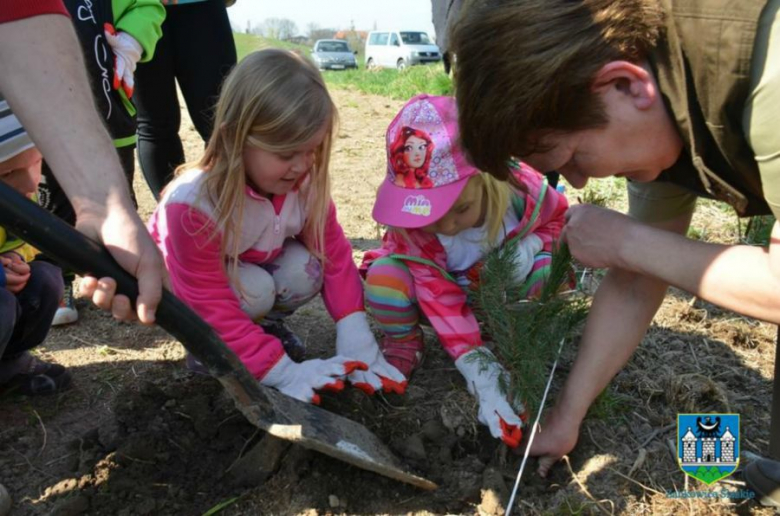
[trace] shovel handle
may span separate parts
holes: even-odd
[[[96,277],[111,277],[116,280],[118,293],[128,296],[133,304],[138,295],[138,284],[136,279],[119,265],[103,245],[87,237],[0,181],[0,225],[66,267],[81,275],[90,275]],[[198,360],[209,368],[211,374],[219,378],[231,376],[251,398],[259,394],[257,383],[233,352],[229,349],[212,328],[187,306],[164,288],[163,295],[156,312],[156,323],[181,342]]]

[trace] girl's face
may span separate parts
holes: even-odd
[[[328,128],[324,125],[311,139],[299,146],[287,152],[278,153],[265,150],[249,145],[245,145],[243,151],[243,158],[248,184],[256,191],[262,195],[269,196],[287,194],[310,172],[314,164],[316,152],[324,140]]]
[[[481,226],[484,222],[486,207],[484,189],[478,176],[473,176],[467,183],[458,199],[444,217],[432,224],[420,228],[427,233],[453,236],[469,228]]]
[[[424,164],[426,156],[427,147],[428,145],[426,141],[416,136],[410,136],[406,141],[403,150],[406,163],[413,168],[419,168]]]

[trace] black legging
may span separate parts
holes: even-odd
[[[136,70],[134,99],[138,113],[138,153],[140,165],[147,182],[156,199],[164,186],[170,181],[173,170],[185,160],[180,134],[180,111],[176,88],[176,80],[182,92],[189,114],[199,135],[206,141],[211,135],[213,110],[223,78],[235,64],[237,59],[234,40],[225,5],[225,0],[207,0],[203,2],[166,6],[167,15],[162,27],[163,35],[157,44],[153,60],[139,64]]]

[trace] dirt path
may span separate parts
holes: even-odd
[[[519,458],[508,454],[474,420],[474,405],[458,373],[430,335],[428,356],[405,396],[368,398],[356,389],[337,397],[325,397],[324,406],[363,423],[388,443],[412,469],[442,485],[438,492],[426,493],[295,447],[283,452],[273,475],[245,470],[240,460],[264,437],[237,412],[214,380],[189,375],[183,367],[183,348],[159,329],[119,323],[81,301],[79,323],[52,331],[40,354],[70,367],[75,380],[72,390],[52,398],[28,399],[10,395],[0,398],[0,481],[13,494],[17,515],[60,514],[200,514],[226,501],[225,514],[440,513],[499,514],[518,467]],[[580,445],[571,456],[571,472],[564,464],[545,482],[528,473],[520,495],[523,512],[634,512],[708,514],[733,512],[742,501],[669,499],[664,493],[688,486],[671,453],[677,412],[737,412],[742,414],[742,449],[762,453],[768,442],[768,411],[774,355],[773,328],[697,302],[690,305],[687,295],[671,292],[637,355],[601,397],[583,426]],[[403,102],[337,90],[332,93],[340,109],[341,124],[333,155],[333,191],[342,225],[355,246],[355,255],[375,244],[379,233],[370,215],[375,190],[384,176],[384,130]],[[319,300],[300,310],[291,322],[315,356],[332,353],[335,330]],[[187,157],[195,158],[202,145],[188,121],[183,124]],[[155,205],[138,173],[137,188],[141,214],[147,218]],[[559,388],[576,350],[567,349],[555,386]]]

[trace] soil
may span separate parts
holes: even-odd
[[[491,437],[475,418],[475,406],[452,362],[428,334],[426,359],[404,396],[367,396],[356,389],[324,397],[323,407],[360,422],[386,442],[410,470],[439,484],[439,490],[428,492],[350,466],[320,454],[267,437],[244,418],[214,379],[190,374],[184,367],[184,348],[162,330],[119,322],[79,299],[80,320],[75,325],[53,329],[38,355],[69,367],[75,380],[72,389],[53,397],[27,398],[7,393],[0,398],[0,479],[14,498],[13,515],[117,514],[122,515],[223,513],[228,514],[503,514],[521,459]],[[658,513],[720,514],[753,512],[770,514],[753,502],[734,498],[681,500],[667,496],[667,491],[741,489],[738,476],[709,488],[682,474],[669,447],[675,438],[677,412],[740,412],[742,452],[764,453],[768,444],[775,327],[699,302],[684,293],[671,290],[637,353],[597,401],[584,423],[577,448],[544,481],[535,475],[535,460],[530,460],[520,485],[516,510],[525,513]],[[384,130],[403,102],[337,89],[332,93],[340,110],[341,123],[333,155],[333,190],[341,222],[358,256],[376,244],[380,233],[370,214],[376,188],[384,176]],[[311,357],[332,355],[335,338],[334,327],[320,301],[315,301],[292,316],[291,325],[306,342]],[[203,146],[183,111],[183,133],[188,158],[194,158]],[[143,218],[148,217],[155,205],[138,171],[135,185]],[[565,349],[553,386],[553,396],[561,385],[576,352],[575,343]],[[709,211],[695,222],[713,230],[713,215]],[[734,238],[724,231],[723,242]]]

